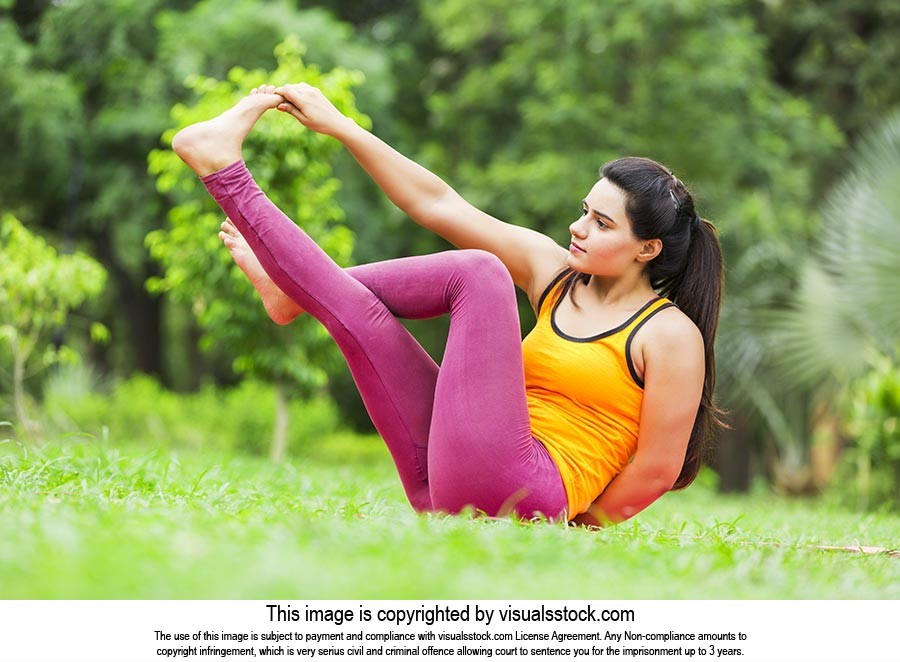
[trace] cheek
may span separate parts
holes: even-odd
[[[630,255],[632,246],[629,240],[618,233],[597,237],[590,252],[597,255],[601,255],[607,258]]]
[[[621,237],[604,237],[602,241],[598,241],[588,247],[589,251],[588,259],[592,266],[599,271],[609,271],[616,272],[630,264],[635,259],[635,253],[633,243],[625,238]]]

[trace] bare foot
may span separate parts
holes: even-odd
[[[252,90],[250,95],[240,100],[237,104],[213,119],[191,125],[178,132],[173,139],[172,144],[173,149],[185,163],[201,176],[213,173],[241,159],[241,147],[244,139],[256,122],[266,110],[276,107],[284,102],[283,96],[274,93],[274,86],[261,86]]]
[[[247,277],[258,293],[270,318],[277,324],[282,325],[288,324],[305,311],[291,299],[273,282],[264,269],[244,238],[230,220],[226,219],[221,225],[221,230],[218,235],[230,252],[232,257],[237,265]]]

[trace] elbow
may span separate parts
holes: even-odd
[[[642,481],[646,488],[650,491],[657,497],[661,496],[672,489],[680,474],[681,470],[681,466],[677,466],[669,462],[655,462],[641,468]]]

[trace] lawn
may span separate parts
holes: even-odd
[[[8,599],[53,598],[93,599],[234,598],[261,599],[511,599],[900,598],[900,557],[817,550],[813,545],[869,545],[900,548],[900,516],[860,514],[824,506],[819,501],[780,498],[761,489],[751,496],[721,496],[704,483],[669,495],[630,522],[598,532],[553,525],[478,518],[414,515],[407,505],[387,455],[376,438],[339,436],[279,466],[262,459],[167,447],[151,448],[74,436],[38,446],[23,446],[9,440],[0,446],[0,597]]]

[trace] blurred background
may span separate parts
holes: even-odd
[[[308,80],[323,87],[339,106],[400,150],[445,178],[473,203],[503,219],[542,231],[562,242],[603,162],[624,155],[644,155],[666,163],[694,191],[702,215],[718,224],[726,255],[726,295],[717,343],[718,393],[732,425],[708,457],[719,490],[739,493],[760,482],[786,494],[823,495],[862,510],[900,510],[900,305],[900,5],[894,0],[551,0],[511,3],[499,0],[366,0],[318,2],[242,0],[0,0],[0,417],[10,438],[36,440],[79,433],[157,444],[215,447],[280,459],[317,436],[371,432],[366,414],[337,352],[312,319],[276,328],[214,235],[221,216],[167,146],[176,128],[221,111],[255,84]],[[265,189],[344,265],[448,248],[394,209],[334,141],[309,134],[286,116],[265,117],[247,148]],[[439,319],[410,326],[438,361],[447,323]],[[533,314],[522,300],[523,332],[533,325]]]

